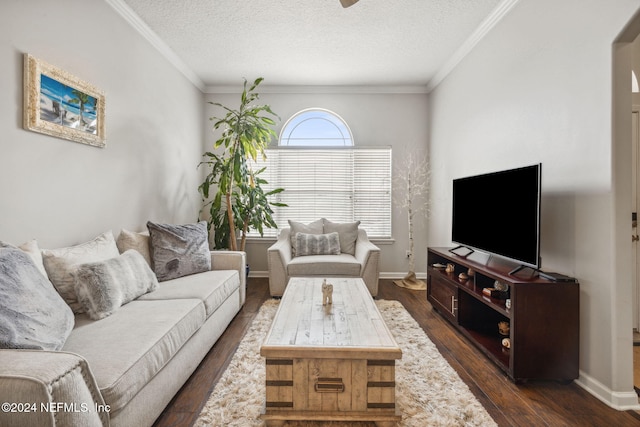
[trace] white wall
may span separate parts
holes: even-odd
[[[580,354],[581,384],[613,406],[638,405],[632,383],[631,337],[630,310],[631,297],[629,277],[618,267],[629,268],[621,259],[615,227],[624,203],[618,203],[614,193],[612,145],[612,43],[638,7],[638,1],[584,1],[520,0],[512,10],[430,96],[430,155],[435,166],[432,175],[434,206],[428,232],[430,245],[450,245],[451,180],[456,177],[542,162],[543,213],[541,242],[542,268],[575,276],[580,280]],[[509,209],[508,198],[500,208]]]
[[[329,109],[342,117],[349,125],[353,134],[355,144],[362,146],[393,146],[394,171],[398,168],[405,153],[421,150],[426,154],[427,134],[427,95],[420,93],[415,94],[362,93],[350,88],[326,89],[327,93],[320,93],[316,90],[297,89],[299,93],[274,93],[276,89],[269,89],[266,79],[258,89],[261,103],[269,104],[282,120],[275,129],[278,133],[288,118],[302,109],[314,107]],[[392,231],[395,242],[388,244],[377,242],[381,249],[380,270],[383,274],[401,277],[407,271],[408,263],[404,253],[408,248],[408,230],[406,212],[393,207],[392,216]],[[251,242],[247,244],[247,257],[252,271],[257,274],[264,274],[268,271],[266,253],[267,248],[274,240],[262,242]],[[415,225],[415,241],[416,271],[426,272],[426,221],[422,220]],[[238,108],[240,100],[239,94],[220,93],[206,95],[206,101],[221,103],[232,108]],[[207,120],[205,138],[210,148],[219,135],[212,133],[212,123]],[[207,104],[206,117],[218,116],[222,114],[218,107]]]
[[[197,190],[199,179],[196,169],[203,147],[203,95],[108,5],[102,0],[4,0],[0,5],[0,88],[4,101],[0,105],[0,213],[0,239],[17,245],[35,237],[42,247],[57,247],[85,241],[110,228],[116,236],[121,228],[143,229],[147,220],[174,222],[190,222],[196,219],[200,201]],[[23,53],[29,53],[94,85],[106,92],[106,126],[107,146],[103,149],[22,130]]]

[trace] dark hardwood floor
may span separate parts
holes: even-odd
[[[515,384],[500,370],[435,312],[427,301],[425,291],[412,291],[397,287],[389,280],[380,280],[380,288],[378,299],[398,300],[409,311],[446,359],[497,423],[501,426],[640,426],[640,414],[635,411],[617,411],[610,408],[575,384],[566,385],[545,381]],[[246,304],[188,381],[155,423],[155,427],[176,426],[190,426],[194,423],[207,399],[233,355],[240,341],[262,303],[269,298],[267,278],[249,278]]]

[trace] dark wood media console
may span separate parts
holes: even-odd
[[[490,359],[506,372],[512,380],[543,379],[565,381],[570,381],[578,377],[579,358],[579,284],[575,282],[552,282],[533,275],[531,270],[525,269],[513,275],[509,274],[514,265],[493,257],[486,265],[451,253],[448,248],[428,248],[427,297],[432,306]],[[483,288],[493,288],[495,281],[508,285],[511,307],[507,308],[505,299],[493,298],[482,293]],[[502,345],[503,336],[499,334],[498,323],[503,321],[510,323],[510,349]],[[435,268],[436,264],[453,264],[455,272],[447,273],[444,268]],[[467,273],[470,268],[476,273],[467,280],[459,280],[459,273]]]

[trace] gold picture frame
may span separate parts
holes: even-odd
[[[95,87],[62,70],[32,56],[25,53],[24,58],[24,103],[23,120],[25,129],[73,141],[104,148],[106,139],[105,130],[105,96],[103,92]]]

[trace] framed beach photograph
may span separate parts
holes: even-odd
[[[105,147],[105,97],[102,91],[70,74],[30,55],[24,54],[24,128],[33,131],[73,141],[100,147]]]

